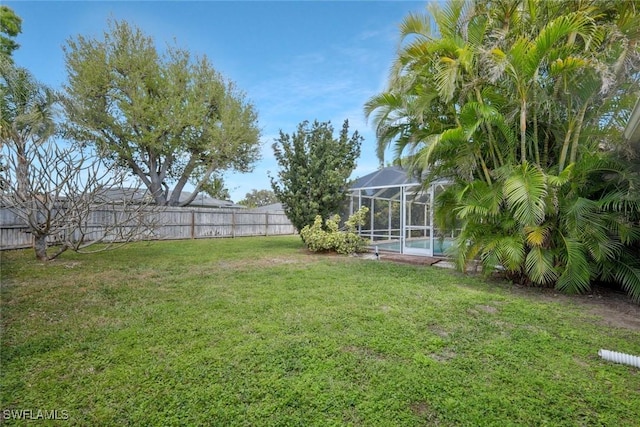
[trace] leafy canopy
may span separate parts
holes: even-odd
[[[93,145],[108,159],[139,177],[149,190],[158,205],[186,205],[202,190],[219,194],[222,187],[222,174],[225,170],[250,171],[259,154],[259,132],[256,110],[232,81],[226,79],[212,67],[207,58],[192,58],[188,51],[170,45],[163,53],[157,50],[152,39],[125,21],[112,21],[102,40],[80,36],[70,39],[64,49],[68,74],[65,108],[68,120],[66,135],[81,143]],[[180,201],[180,194],[189,181],[196,187],[190,198]]]
[[[0,5],[0,56],[5,58],[10,62],[12,62],[12,55],[15,50],[19,48],[19,44],[15,42],[14,38],[22,32],[22,19],[18,16],[15,13],[12,9],[5,5]]]
[[[316,217],[327,218],[338,212],[346,197],[346,182],[356,165],[356,161],[360,154],[360,147],[363,139],[356,131],[349,137],[349,123],[346,119],[337,138],[333,136],[334,129],[330,122],[322,122],[314,121],[312,125],[307,121],[300,123],[296,132],[290,135],[280,131],[280,136],[272,146],[280,169],[276,178],[270,177],[273,190],[277,198],[283,203],[287,216],[298,230],[302,230],[304,226],[313,224]]]
[[[237,203],[251,208],[259,207],[278,203],[279,201],[274,192],[270,190],[262,189],[263,190],[252,189],[251,192],[246,193],[245,198]]]

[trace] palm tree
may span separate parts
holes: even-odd
[[[55,131],[54,112],[56,101],[55,93],[49,88],[38,83],[25,68],[15,67],[8,59],[0,57],[0,86],[3,95],[0,99],[0,150],[9,143],[15,151],[17,159],[15,179],[17,180],[16,185],[19,195],[24,198],[28,187],[27,159],[26,152],[29,144],[39,145],[52,136]]]
[[[463,227],[454,249],[460,269],[473,258],[480,258],[487,272],[500,266],[514,279],[571,292],[586,292],[594,279],[620,282],[634,299],[640,299],[640,266],[630,260],[626,249],[640,238],[637,224],[631,220],[639,211],[638,198],[633,191],[635,178],[624,163],[612,161],[610,150],[619,140],[620,131],[614,118],[623,113],[639,82],[640,49],[639,15],[633,2],[559,2],[502,0],[485,2],[451,1],[441,9],[434,5],[429,9],[437,30],[432,32],[428,15],[408,15],[401,27],[402,46],[392,68],[388,89],[365,104],[365,113],[372,118],[378,134],[378,155],[394,143],[396,159],[415,169],[428,171],[427,179],[448,177],[454,184],[438,197],[441,207],[435,214],[442,225],[458,221]]]

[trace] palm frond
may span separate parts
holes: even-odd
[[[560,187],[570,182],[575,164],[573,163],[567,166],[561,173],[557,175],[547,174],[547,179],[550,186],[556,187]]]
[[[556,76],[564,74],[575,73],[579,70],[586,67],[588,65],[588,61],[580,57],[569,56],[562,58],[558,58],[550,63],[549,70],[551,76]]]
[[[501,263],[508,271],[516,272],[520,270],[525,261],[525,246],[522,234],[513,234],[500,238],[499,241],[498,252]]]
[[[429,37],[431,32],[431,27],[429,15],[422,13],[412,13],[410,12],[402,21],[399,27],[401,40],[411,36],[416,36]]]
[[[589,38],[592,34],[595,28],[593,24],[593,20],[586,14],[582,12],[571,12],[562,15],[552,20],[546,24],[535,39],[535,51],[532,51],[529,60],[531,65],[540,63],[541,59],[561,40],[573,33],[581,34],[585,38]]]
[[[459,70],[459,62],[455,59],[444,56],[446,57],[441,57],[436,66],[436,70],[433,76],[437,89],[444,102],[448,102],[453,98],[457,85]]]
[[[640,302],[640,267],[637,260],[633,261],[630,259],[626,260],[622,259],[617,262],[615,276],[616,281],[620,284],[634,302]]]
[[[500,213],[500,208],[502,200],[502,191],[500,187],[496,185],[490,185],[483,181],[478,180],[473,182],[458,194],[459,205],[457,209],[457,213],[460,218],[464,219],[475,216],[486,218],[496,218]]]
[[[597,203],[593,200],[582,197],[568,198],[566,196],[562,203],[563,205],[561,209],[563,213],[562,220],[565,229],[569,231],[574,235],[580,235],[584,228],[590,226],[589,221],[590,218],[598,218],[595,213],[599,211]]]
[[[526,271],[530,279],[536,284],[544,286],[554,283],[557,279],[558,275],[554,267],[554,258],[552,252],[539,247],[533,247],[526,256],[525,265]]]
[[[488,27],[488,20],[487,16],[481,15],[475,15],[471,20],[468,25],[467,30],[467,39],[472,46],[482,46],[483,41],[484,42]]]
[[[438,27],[440,34],[445,38],[456,35],[459,29],[460,18],[462,14],[465,4],[465,0],[449,0],[442,8],[438,3],[434,2],[430,3],[428,7],[429,12],[434,19]]]
[[[548,241],[551,231],[549,226],[545,224],[541,225],[524,227],[524,231],[526,235],[526,240],[527,244],[531,247],[535,247],[540,248]]]
[[[563,238],[565,249],[561,258],[564,265],[556,283],[556,288],[560,291],[572,294],[578,294],[587,292],[590,288],[590,278],[591,278],[589,262],[583,246],[579,241],[569,238]]]
[[[513,211],[514,217],[524,226],[532,226],[542,223],[545,217],[545,198],[547,194],[547,188],[545,174],[539,169],[530,165],[526,162],[514,170],[514,174],[509,177],[505,182],[504,187],[504,192],[505,198],[509,206]]]
[[[456,193],[460,190],[460,186],[455,184],[446,186],[443,191],[439,192],[436,196],[434,202],[434,223],[438,230],[453,230],[457,225],[457,218],[455,211],[457,204]]]

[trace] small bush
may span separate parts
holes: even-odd
[[[368,241],[357,234],[357,227],[364,224],[364,219],[368,211],[368,207],[363,207],[348,218],[345,224],[344,230],[341,231],[339,225],[340,219],[339,215],[335,215],[324,221],[320,215],[316,216],[313,225],[303,227],[300,234],[308,249],[314,252],[329,251],[334,251],[341,254],[351,254],[365,251],[368,244]]]

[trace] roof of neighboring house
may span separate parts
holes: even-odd
[[[272,204],[258,207],[249,209],[248,211],[251,212],[284,212],[284,208],[282,204],[283,203],[274,203],[276,204]]]
[[[126,201],[130,203],[139,203],[148,202],[150,195],[147,189],[127,187],[118,187],[116,188],[106,188],[99,191],[96,198],[99,202],[117,202]]]
[[[193,207],[222,208],[231,208],[244,209],[247,207],[240,205],[233,203],[235,202],[213,198],[203,193],[199,193],[193,201],[186,206]],[[186,200],[190,197],[192,193],[188,192],[182,192],[179,199],[180,202],[184,202]]]
[[[123,187],[121,188],[111,188],[102,190],[100,194],[101,201],[110,202],[126,201],[130,203],[141,203],[150,201],[150,194],[147,189]],[[244,206],[235,204],[231,201],[222,200],[213,198],[203,193],[199,193],[192,202],[186,206],[191,207],[224,208],[244,209]],[[179,199],[180,202],[184,202],[193,194],[189,192],[182,192]]]

